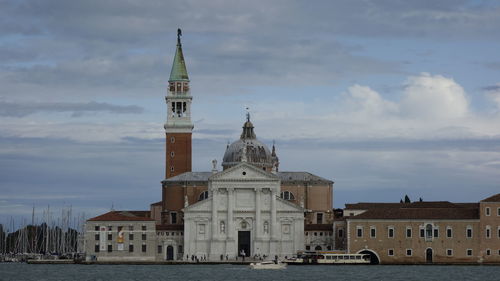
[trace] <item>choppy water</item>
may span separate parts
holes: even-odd
[[[104,281],[115,280],[119,281],[138,280],[144,281],[149,280],[173,280],[178,281],[187,280],[191,281],[202,280],[206,281],[245,280],[268,281],[332,281],[353,280],[357,281],[368,280],[399,280],[403,281],[420,280],[428,281],[433,280],[445,281],[450,280],[456,281],[461,280],[479,280],[483,281],[500,280],[500,266],[367,266],[363,265],[349,266],[289,266],[284,270],[252,270],[245,266],[233,265],[37,265],[0,263],[0,281],[29,281],[60,280],[81,281],[100,280]]]

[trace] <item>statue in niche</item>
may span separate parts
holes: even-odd
[[[189,203],[188,202],[188,197],[189,196],[185,195],[184,200],[184,207],[188,207]]]
[[[220,223],[220,233],[225,233],[225,223],[226,222],[222,221]]]
[[[265,234],[269,233],[269,224],[266,220],[264,223],[264,228],[263,226],[264,232],[265,233],[267,233]]]

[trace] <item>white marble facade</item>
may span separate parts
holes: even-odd
[[[267,172],[245,162],[244,162],[231,168],[213,174],[208,180],[209,198],[186,207],[184,211],[184,239],[185,251],[184,256],[192,256],[205,257],[209,260],[216,261],[222,257],[232,259],[241,254],[243,249],[246,256],[253,256],[258,255],[273,258],[276,254],[280,257],[291,256],[304,249],[304,209],[294,204],[279,198],[280,180],[275,174]]]

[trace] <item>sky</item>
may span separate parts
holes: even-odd
[[[238,139],[245,116],[245,107],[249,107],[258,138],[270,146],[275,140],[281,171],[306,171],[334,181],[334,208],[342,208],[346,202],[398,202],[407,193],[412,200],[476,202],[500,191],[500,3],[496,1],[443,0],[439,1],[295,1],[172,1],[48,0],[42,1],[0,0],[0,223],[30,217],[34,206],[38,217],[49,205],[55,217],[59,209],[68,208],[88,218],[112,209],[143,210],[161,199],[161,181],[164,177],[164,123],[166,119],[165,95],[176,43],[177,28],[181,28],[184,54],[191,82],[193,131],[193,171],[210,171],[212,158],[221,161],[227,143]]]

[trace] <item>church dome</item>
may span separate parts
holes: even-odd
[[[272,170],[273,164],[273,157],[271,152],[267,146],[256,138],[254,131],[254,127],[250,120],[249,116],[247,116],[247,120],[243,126],[243,131],[240,137],[240,139],[227,146],[226,152],[225,152],[222,165],[224,169],[234,166],[242,162],[247,162],[268,171]]]

